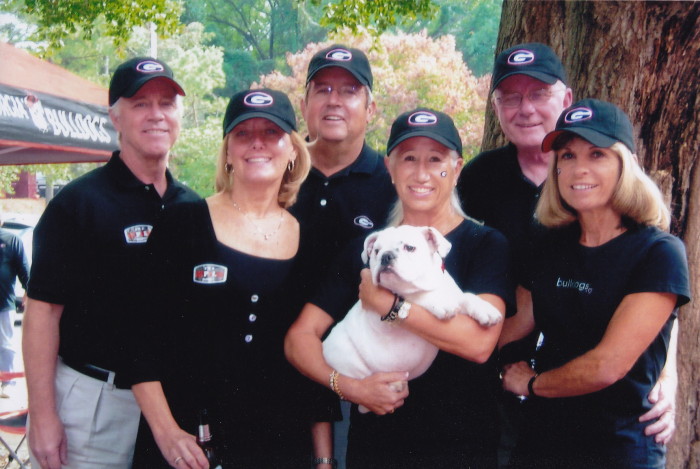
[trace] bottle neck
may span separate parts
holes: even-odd
[[[207,442],[211,440],[212,436],[208,424],[200,424],[198,430],[198,440],[201,442]]]

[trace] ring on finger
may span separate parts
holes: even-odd
[[[174,461],[175,466],[176,465],[182,460],[183,460],[183,457],[182,456],[178,456]]]

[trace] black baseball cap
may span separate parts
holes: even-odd
[[[501,52],[497,57],[494,65],[491,90],[495,90],[503,79],[518,74],[524,74],[551,85],[560,79],[563,83],[567,82],[566,72],[560,59],[557,55],[549,46],[539,43],[527,43],[516,45]]]
[[[109,88],[109,105],[111,106],[121,97],[129,98],[135,95],[142,86],[149,81],[156,78],[164,78],[169,80],[175,89],[176,93],[183,96],[185,95],[183,88],[175,81],[173,73],[169,66],[163,61],[149,57],[135,57],[119,65],[112,76]]]
[[[426,108],[418,108],[414,110],[406,112],[397,117],[392,125],[389,139],[387,145],[387,155],[400,143],[409,138],[421,136],[430,138],[440,143],[448,148],[457,151],[461,156],[462,152],[462,141],[451,117],[444,113]]]
[[[542,144],[542,150],[546,152],[551,151],[552,145],[558,136],[566,132],[570,132],[575,134],[600,148],[608,148],[618,141],[624,143],[632,152],[636,151],[633,135],[633,127],[627,115],[616,106],[610,103],[594,99],[583,99],[564,110],[558,119],[555,130],[546,135]]]
[[[332,67],[339,67],[344,69],[351,73],[362,85],[367,86],[372,90],[373,78],[370,65],[367,57],[363,51],[353,48],[349,48],[343,45],[336,44],[319,51],[313,56],[309,64],[307,73],[306,84],[307,86],[317,72],[325,68]]]
[[[247,90],[241,91],[232,96],[227,107],[223,123],[223,134],[224,138],[237,124],[249,119],[258,117],[267,119],[274,123],[287,133],[296,132],[296,116],[290,100],[285,93],[275,90],[264,88],[263,89]]]

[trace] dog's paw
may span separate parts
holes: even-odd
[[[496,307],[486,301],[471,293],[464,293],[464,300],[466,307],[467,314],[483,326],[493,326],[502,321],[503,317]]]

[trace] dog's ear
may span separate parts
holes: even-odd
[[[432,227],[425,227],[424,233],[427,241],[429,245],[433,247],[440,257],[444,259],[447,255],[451,249],[451,243],[436,229]]]
[[[375,242],[379,235],[379,232],[376,232],[369,235],[365,240],[364,245],[364,249],[362,253],[362,259],[364,264],[367,265],[369,261],[370,254]]]

